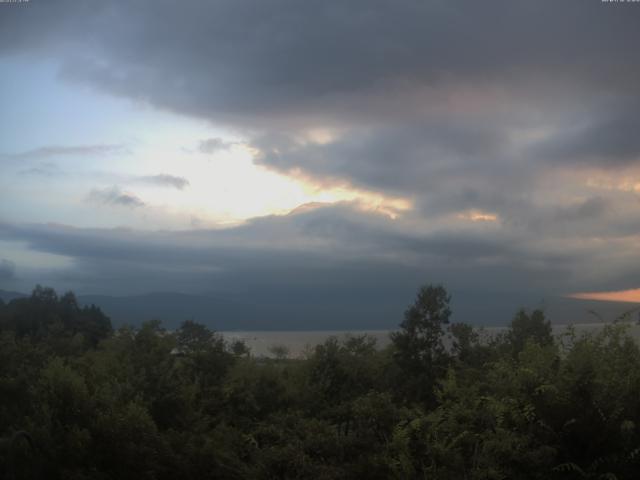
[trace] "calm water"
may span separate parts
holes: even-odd
[[[323,342],[332,335],[342,339],[347,335],[362,335],[366,334],[376,338],[378,346],[382,348],[390,343],[389,335],[392,330],[377,330],[343,331],[237,331],[221,332],[227,340],[243,340],[251,349],[252,355],[272,357],[273,353],[269,350],[275,346],[282,346],[287,348],[289,356],[293,358],[303,356],[306,351]],[[597,332],[605,324],[597,323],[574,324],[577,333]],[[480,330],[486,335],[493,335],[502,331],[506,327],[487,327]],[[636,339],[640,339],[640,325],[632,324],[629,331]],[[553,325],[554,334],[558,335],[566,331],[567,325]]]
[[[221,332],[227,340],[243,340],[251,349],[252,356],[273,356],[269,349],[274,346],[285,346],[289,351],[291,357],[298,357],[304,354],[305,350],[310,349],[319,344],[324,342],[328,337],[335,336],[341,338],[347,335],[362,335],[366,334],[375,337],[379,347],[385,347],[390,341],[389,336],[390,330],[370,330],[366,331],[245,331]]]

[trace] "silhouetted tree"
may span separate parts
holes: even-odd
[[[406,311],[404,321],[400,324],[401,330],[392,334],[391,338],[395,348],[395,360],[405,375],[405,393],[415,400],[421,400],[432,406],[435,399],[433,391],[436,380],[444,375],[448,361],[448,356],[443,343],[444,326],[449,323],[451,312],[449,307],[450,296],[442,285],[427,285],[420,288],[415,301]]]
[[[544,312],[538,309],[528,314],[524,309],[520,309],[511,322],[507,332],[506,338],[511,346],[513,354],[516,354],[522,351],[527,341],[532,341],[542,346],[550,345],[553,341],[552,329],[551,324],[545,317]]]
[[[244,348],[227,344],[222,336],[191,320],[172,333],[156,320],[111,332],[98,307],[82,307],[71,292],[58,297],[53,290],[38,286],[31,297],[11,301],[1,312],[0,351],[0,480],[37,479],[74,480],[271,479],[427,478],[436,480],[513,478],[520,480],[553,480],[587,478],[636,480],[640,469],[640,346],[626,325],[618,323],[579,337],[570,329],[560,346],[542,312],[519,312],[498,340],[487,342],[468,324],[449,325],[451,344],[445,348],[443,338],[450,315],[449,296],[442,286],[425,286],[419,291],[391,345],[380,350],[372,336],[332,337],[307,352],[306,357],[279,360],[249,357]]]

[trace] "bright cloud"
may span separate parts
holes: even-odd
[[[602,301],[617,302],[640,303],[640,288],[630,289],[617,291],[599,292],[586,292],[570,294],[569,297],[571,298],[587,300],[595,300]]]

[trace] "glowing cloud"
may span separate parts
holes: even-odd
[[[498,222],[498,216],[499,215],[474,209],[472,209],[465,212],[463,212],[457,215],[457,218],[474,222]]]
[[[288,214],[302,205],[313,204],[329,204],[343,202],[352,202],[359,210],[376,213],[394,219],[412,208],[412,202],[407,198],[384,195],[375,191],[357,188],[345,183],[336,185],[318,183],[312,178],[275,172],[254,163],[252,158],[242,148],[231,152],[227,152],[225,156],[206,163],[195,163],[190,167],[183,164],[185,176],[190,179],[190,190],[186,196],[172,198],[172,204],[175,208],[187,211],[197,210],[198,214],[217,223],[239,223],[255,216]],[[163,193],[163,198],[167,199],[167,194]]]
[[[309,195],[316,201],[320,201],[326,204],[341,202],[353,202],[357,208],[363,211],[375,213],[385,216],[391,219],[395,219],[404,212],[411,210],[413,206],[410,200],[402,197],[390,197],[371,191],[358,189],[346,186],[339,187],[331,187],[320,189],[314,194]]]
[[[635,303],[640,303],[640,288],[632,289],[618,291],[596,292],[588,292],[576,293],[568,295],[569,298],[588,300]]]
[[[612,177],[610,178],[603,178],[602,176],[599,178],[588,178],[586,183],[587,187],[605,190],[615,190],[625,192],[640,192],[640,180],[636,177],[625,176],[621,178]]]

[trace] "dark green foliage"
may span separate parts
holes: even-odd
[[[449,307],[450,297],[442,285],[437,286],[427,285],[420,289],[414,304],[407,309],[404,321],[400,324],[401,330],[392,334],[391,338],[395,348],[395,359],[403,374],[401,388],[404,392],[406,399],[423,402],[428,406],[433,406],[435,401],[434,388],[438,379],[442,378],[447,368],[449,358],[443,344],[444,328],[449,322],[451,311]]]
[[[0,319],[0,330],[10,330],[20,337],[25,337],[37,342],[45,338],[56,340],[47,344],[55,349],[74,348],[74,345],[80,347],[95,347],[99,341],[108,337],[112,331],[110,320],[94,305],[82,307],[78,305],[75,295],[69,292],[59,298],[53,289],[37,286],[33,291],[31,297],[12,300],[7,306],[2,309]]]
[[[553,341],[552,330],[550,322],[545,319],[543,310],[535,310],[530,314],[523,310],[520,310],[513,319],[507,333],[507,339],[515,356],[522,351],[527,341],[532,341],[540,345],[550,345]]]
[[[369,336],[331,337],[298,360],[276,349],[274,359],[251,357],[244,343],[228,344],[220,335],[190,320],[171,333],[154,320],[136,329],[126,327],[114,332],[98,308],[79,308],[73,294],[58,295],[52,290],[37,286],[32,296],[0,307],[0,479],[291,479],[434,479],[439,480],[536,479],[637,479],[640,465],[640,349],[621,322],[583,337],[569,329],[558,342],[542,312],[518,312],[506,332],[491,339],[465,324],[449,324],[449,297],[443,286],[423,286],[388,348],[380,350]]]

